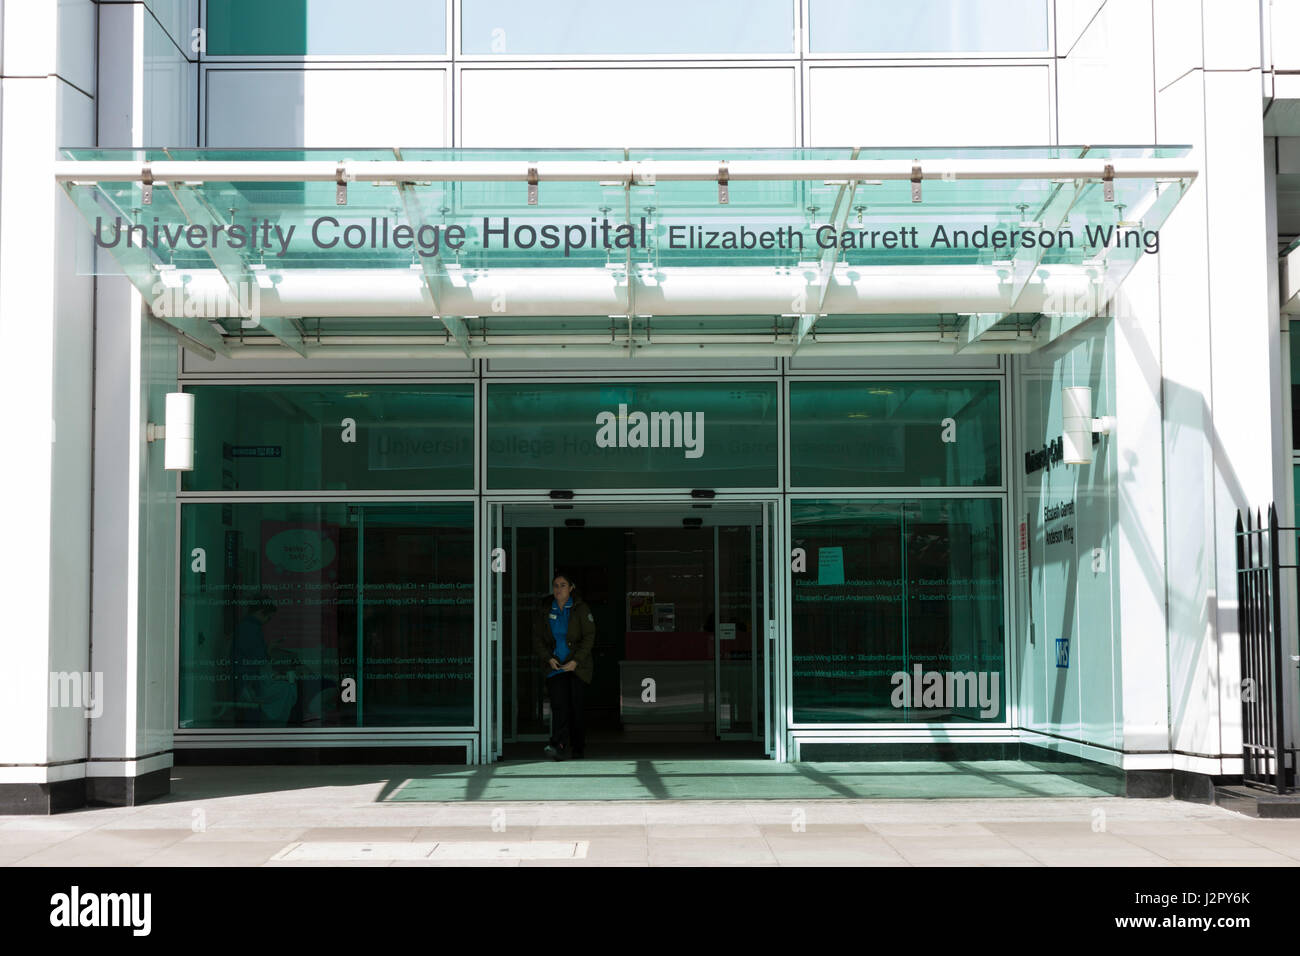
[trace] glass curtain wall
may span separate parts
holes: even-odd
[[[797,724],[1000,721],[1005,717],[1006,682],[1003,565],[1003,485],[1000,383],[984,381],[795,381],[790,388],[790,468],[792,489],[819,489],[823,494],[791,500],[793,720]],[[994,493],[973,497],[972,488]]]
[[[181,510],[182,571],[181,575],[179,724],[181,728],[260,729],[302,727],[461,727],[473,724],[474,598],[473,504],[432,504],[264,503],[186,503]]]
[[[467,727],[474,723],[474,505],[446,493],[473,494],[473,385],[257,385],[189,387],[195,398],[195,468],[182,477],[178,723],[180,729]],[[375,501],[390,492],[444,494],[438,502]],[[349,493],[371,500],[347,501]]]

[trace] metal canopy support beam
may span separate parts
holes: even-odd
[[[1039,324],[1035,334],[1041,348],[1077,328],[1084,322],[1101,314],[1144,251],[1139,244],[1109,247],[1096,261],[1083,263],[1094,277],[1087,288],[1079,293],[1054,294],[1047,296],[1042,309],[1046,322]],[[1134,219],[1117,225],[1140,227],[1144,217],[1163,223],[1188,187],[1189,181],[1159,184],[1146,207],[1133,213]]]
[[[1077,201],[1088,185],[1080,180],[1058,184],[1052,194],[1036,214],[1034,220],[1043,233],[1055,233],[1059,230]],[[1017,306],[1025,288],[1041,264],[1047,250],[1045,246],[1037,243],[1029,248],[1019,247],[1012,258],[1012,287],[1008,314],[1017,311]]]
[[[292,161],[170,160],[149,162],[105,160],[64,161],[54,163],[56,180],[80,182],[143,182],[147,175],[155,182],[339,182],[423,183],[444,182],[602,182],[621,180],[636,184],[659,182],[718,182],[720,166],[717,160],[585,160],[537,162],[505,161]],[[928,159],[919,177],[933,181],[1054,179],[1101,180],[1107,176],[1113,179],[1193,180],[1199,172],[1186,157],[1169,159],[1133,158],[1119,160],[1089,159]],[[912,160],[744,160],[727,162],[727,181],[822,181],[850,180],[911,181],[918,175]]]
[[[1080,327],[1093,319],[1098,318],[1100,313],[1095,311],[1086,311],[1082,312],[1045,315],[1036,332],[1036,349],[1045,346]]]
[[[956,352],[961,352],[975,342],[986,332],[1017,311],[1021,299],[1027,286],[1041,265],[1047,249],[1040,242],[1030,247],[1020,247],[1013,253],[1010,273],[1011,285],[1008,308],[1000,314],[980,314],[969,316],[960,329]],[[1034,227],[1045,233],[1056,233],[1067,219],[1071,210],[1088,186],[1086,181],[1075,180],[1057,184],[1051,195],[1034,215]]]
[[[301,357],[306,357],[306,349],[302,334],[292,318],[281,316],[263,316],[255,306],[261,290],[243,258],[230,247],[209,242],[204,248],[228,286],[232,315],[240,315],[243,329],[260,327]],[[199,224],[211,231],[217,225],[227,225],[192,186],[172,183],[167,185],[178,206],[191,224]],[[252,315],[245,315],[245,302],[253,302]]]
[[[825,303],[840,251],[838,241],[822,252],[819,264],[818,281],[813,307],[801,313],[793,331],[790,355],[794,355],[812,331],[820,317],[824,314]],[[858,183],[854,180],[849,180],[840,185],[828,222],[833,228],[836,237],[843,233]],[[854,147],[851,160],[856,160],[860,152],[860,147]]]
[[[953,353],[959,353],[968,349],[982,338],[1009,314],[995,311],[994,313],[981,313],[964,315],[962,324],[957,328],[957,343]]]
[[[1282,303],[1281,312],[1292,315],[1300,314],[1300,243],[1280,259],[1280,296]]]
[[[183,315],[183,310],[163,310],[179,312],[173,315],[154,310],[153,306],[166,290],[149,254],[142,248],[130,246],[123,242],[114,251],[114,257],[122,269],[125,276],[139,292],[154,316],[174,329],[185,338],[193,341],[213,352],[226,356],[230,354],[222,335],[210,325],[207,318]],[[62,187],[93,231],[102,212],[95,200],[95,187],[64,183]]]
[[[467,357],[472,357],[467,325],[463,317],[445,314],[442,307],[444,285],[447,281],[447,271],[440,254],[428,256],[418,256],[432,315],[440,320],[447,331],[457,343]],[[422,208],[410,182],[399,182],[397,187],[405,209],[408,223],[419,235],[426,224]]]

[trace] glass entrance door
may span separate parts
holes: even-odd
[[[639,743],[759,742],[767,741],[771,605],[769,560],[772,504],[755,502],[665,503],[627,504],[494,504],[505,554],[504,572],[492,575],[500,590],[498,613],[502,742],[544,741],[550,730],[542,662],[533,650],[534,623],[548,597],[551,575],[558,570],[569,575],[597,621],[593,679],[587,691],[585,710],[589,740],[594,752],[617,753],[619,747]]]

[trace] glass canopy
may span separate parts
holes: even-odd
[[[1184,146],[937,149],[629,150],[65,150],[55,174],[97,238],[78,255],[80,272],[128,276],[156,314],[197,346],[230,355],[284,348],[308,358],[381,348],[392,354],[566,355],[785,355],[808,352],[1031,351],[1101,312],[1139,257],[1159,251],[1159,229],[1196,174]]]

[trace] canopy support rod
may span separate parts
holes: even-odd
[[[627,356],[630,360],[635,357],[636,350],[633,340],[636,302],[635,297],[635,275],[633,257],[633,245],[629,243],[627,249],[625,262],[627,291]],[[625,222],[630,229],[631,223],[631,190],[632,182],[630,178],[624,185],[625,211]]]
[[[447,271],[440,254],[428,256],[418,255],[419,263],[433,316],[439,319],[446,330],[455,340],[467,357],[472,357],[467,325],[463,317],[445,314],[441,305],[443,284],[447,281]],[[420,202],[410,183],[404,182],[398,184],[398,190],[404,205],[408,223],[419,236],[426,224]]]
[[[223,337],[205,318],[185,315],[183,305],[181,290],[166,287],[154,265],[154,261],[145,249],[120,242],[115,250],[115,257],[126,277],[142,296],[150,313],[185,337],[223,356],[230,354]],[[101,211],[94,198],[94,187],[63,183],[64,190],[93,231],[97,229]]]
[[[239,254],[227,246],[216,243],[209,243],[203,248],[224,279],[228,288],[232,313],[240,316],[241,329],[263,328],[267,332],[301,357],[306,358],[306,349],[302,334],[292,318],[280,316],[263,316],[259,308],[260,286],[247,264]],[[169,183],[167,187],[189,223],[204,225],[212,235],[213,227],[227,225],[196,190],[185,184]]]
[[[1090,319],[1102,314],[1122,283],[1144,252],[1144,248],[1136,243],[1109,247],[1095,260],[1082,264],[1090,270],[1091,280],[1087,288],[1076,294],[1061,294],[1054,292],[1043,303],[1044,320],[1035,331],[1039,347],[1049,344]],[[1133,212],[1134,220],[1116,226],[1140,225],[1144,218],[1164,222],[1190,184],[1186,181],[1157,185],[1157,191],[1143,208]]]
[[[823,251],[820,260],[816,301],[812,309],[800,311],[793,333],[790,355],[794,355],[824,313],[825,302],[839,254],[838,238],[844,230],[857,186],[857,181],[850,180],[840,185],[832,211],[828,221],[833,228],[836,241]],[[860,147],[854,147],[851,159],[856,160],[860,152]]]

